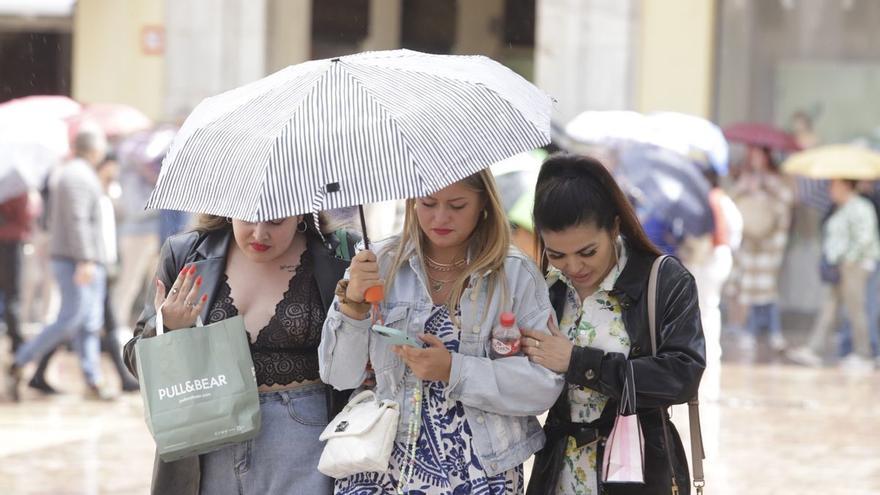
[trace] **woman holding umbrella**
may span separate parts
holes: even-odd
[[[605,167],[593,158],[557,155],[545,161],[538,178],[534,210],[535,226],[543,253],[551,297],[561,328],[551,333],[524,331],[523,347],[532,361],[564,375],[567,386],[546,421],[547,446],[537,455],[529,486],[528,494],[610,493],[647,494],[689,493],[688,472],[685,455],[678,434],[668,420],[667,408],[687,401],[696,394],[705,365],[705,345],[700,319],[696,285],[690,273],[673,257],[662,262],[657,283],[656,356],[653,352],[648,318],[648,281],[652,266],[660,253],[647,237],[627,199]],[[635,388],[635,407],[644,436],[644,484],[612,484],[601,481],[602,459],[626,381]],[[626,367],[633,371],[625,380]]]
[[[551,308],[540,272],[523,253],[510,248],[509,227],[492,177],[486,169],[430,195],[407,201],[404,230],[400,235],[375,245],[375,251],[362,251],[353,260],[347,279],[339,283],[337,302],[328,313],[320,349],[322,380],[340,389],[356,387],[365,379],[364,367],[369,359],[376,373],[376,392],[380,399],[392,399],[401,404],[401,424],[418,433],[412,438],[398,434],[387,473],[364,473],[337,481],[336,494],[409,492],[437,494],[470,493],[523,493],[523,463],[543,445],[544,438],[535,415],[548,410],[562,389],[561,376],[519,355],[492,359],[488,355],[490,335],[503,312],[513,311],[520,326],[535,328],[546,335]],[[425,348],[394,346],[371,331],[371,307],[364,303],[366,289],[379,284],[385,279],[384,324],[421,338]]]
[[[732,279],[738,303],[747,309],[747,331],[743,341],[745,347],[752,348],[761,328],[767,328],[771,347],[778,352],[785,348],[778,305],[779,296],[778,281],[788,240],[794,196],[789,185],[781,176],[769,148],[749,146],[746,168],[731,192],[731,196],[743,215],[743,238],[740,248],[735,257],[735,274]]]
[[[262,426],[257,438],[203,455],[172,462],[155,461],[152,494],[297,493],[331,493],[333,481],[316,470],[322,446],[317,437],[335,412],[335,401],[344,401],[319,380],[317,349],[326,312],[333,298],[333,290],[349,264],[326,248],[310,214],[262,222],[251,222],[203,214],[192,232],[170,237],[162,248],[157,276],[148,302],[136,326],[134,338],[125,345],[125,359],[130,371],[136,374],[135,345],[140,338],[156,336],[155,311],[161,304],[166,331],[192,327],[200,315],[207,324],[242,315],[248,334],[259,392]]]

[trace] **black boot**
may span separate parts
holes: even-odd
[[[43,378],[35,376],[28,382],[28,387],[36,390],[44,394],[49,395],[55,395],[59,393],[58,390],[53,387]]]
[[[57,350],[57,347],[46,354],[43,357],[38,364],[38,366],[31,380],[29,382],[27,386],[50,396],[59,392],[47,382],[45,375],[51,359]]]
[[[7,394],[10,399],[14,402],[20,402],[20,397],[18,389],[21,378],[22,372],[20,367],[13,363],[8,370],[6,382]]]

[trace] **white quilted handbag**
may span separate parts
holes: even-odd
[[[325,429],[319,438],[326,443],[318,465],[318,470],[325,475],[335,478],[344,478],[361,472],[386,472],[398,428],[399,412],[399,405],[391,400],[378,401],[372,390],[365,390],[356,395]]]

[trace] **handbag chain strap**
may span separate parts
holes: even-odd
[[[689,415],[689,425],[691,444],[693,471],[693,484],[696,489],[697,495],[702,495],[705,482],[703,467],[703,461],[705,457],[703,446],[699,414],[699,403],[698,396],[688,401]],[[653,357],[657,355],[656,326],[657,284],[660,267],[668,256],[660,256],[655,261],[652,267],[648,284],[648,309],[650,336]],[[672,482],[672,494],[677,495],[679,490],[672,464],[672,447],[670,441],[668,422],[665,410],[662,407],[659,411],[661,418],[668,463]]]
[[[405,458],[404,466],[402,466],[400,477],[398,481],[397,490],[397,495],[403,495],[406,485],[413,475],[419,434],[421,425],[422,393],[422,381],[418,380],[418,385],[414,388],[411,400],[411,413],[408,424]],[[407,376],[405,371],[404,376]]]

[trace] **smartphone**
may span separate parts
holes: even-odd
[[[422,348],[422,344],[418,341],[406,335],[401,331],[390,327],[376,324],[371,326],[372,331],[386,339],[393,345],[406,345],[418,348]]]

